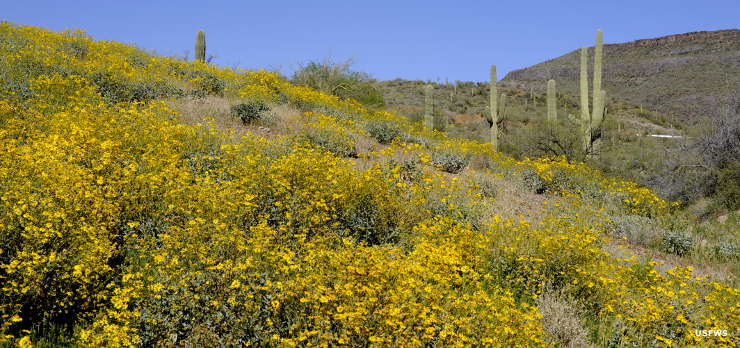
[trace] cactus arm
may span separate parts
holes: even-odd
[[[497,124],[502,122],[506,117],[506,106],[507,96],[504,92],[499,95],[498,107],[497,120]]]
[[[606,106],[605,105],[606,95],[606,91],[602,90],[601,90],[599,94],[598,105],[599,106],[595,105],[599,111],[598,116],[600,117],[592,119],[592,128],[597,129],[601,127],[603,123],[604,119]]]

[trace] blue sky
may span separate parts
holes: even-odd
[[[489,64],[497,63],[500,79],[509,71],[559,56],[579,47],[593,44],[596,29],[603,28],[606,44],[693,31],[739,28],[740,0],[706,1],[662,0],[520,1],[278,1],[157,1],[68,1],[2,0],[0,4],[0,19],[52,29],[81,28],[97,39],[126,42],[165,55],[183,55],[188,49],[191,58],[196,30],[202,29],[206,31],[208,53],[216,56],[213,62],[226,66],[254,69],[261,68],[277,70],[289,75],[300,63],[329,58],[333,60],[354,59],[353,69],[364,71],[379,79],[393,78],[486,81]]]

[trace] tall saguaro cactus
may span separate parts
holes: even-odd
[[[600,28],[597,32],[596,41],[594,52],[593,91],[592,89],[593,97],[593,119],[599,120],[603,114],[603,101],[601,100],[602,80],[602,63],[603,41],[603,32]]]
[[[580,90],[581,124],[581,128],[584,150],[588,149],[590,142],[590,123],[589,100],[588,91],[589,93],[588,78],[588,68],[587,64],[588,54],[588,47],[581,47],[580,64]]]
[[[603,51],[603,31],[598,29],[597,33],[594,54],[593,91],[592,112],[589,112],[589,106],[588,93],[589,89],[588,82],[588,68],[587,64],[588,56],[588,48],[584,47],[581,48],[580,71],[580,88],[582,132],[583,140],[583,148],[586,153],[595,153],[601,138],[601,128],[603,121],[606,96],[606,92],[602,88],[602,75],[603,63],[602,59]]]
[[[424,89],[425,93],[424,119],[426,127],[433,130],[434,123],[433,110],[432,111],[433,105],[433,101],[432,97],[433,87],[431,84],[427,84]]]
[[[490,114],[489,118],[490,126],[490,131],[491,143],[494,150],[498,150],[498,120],[497,85],[496,66],[491,64],[490,75]]]
[[[195,46],[195,50],[196,60],[201,62],[205,62],[206,45],[205,40],[205,35],[204,31],[200,30],[199,30],[197,34]]]
[[[547,120],[551,127],[556,123],[557,118],[556,99],[556,83],[554,79],[550,79],[547,84]]]

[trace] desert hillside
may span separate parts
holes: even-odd
[[[80,31],[53,32],[41,28],[3,22],[0,26],[0,345],[117,347],[128,346],[394,346],[405,347],[462,346],[524,347],[559,346],[738,346],[740,316],[738,280],[740,215],[730,215],[721,223],[700,224],[677,203],[662,199],[648,188],[560,155],[518,159],[494,150],[490,142],[450,136],[447,132],[380,107],[376,98],[356,99],[328,94],[272,72],[227,69],[204,61],[204,34],[198,34],[197,61],[150,55],[127,44],[95,40]]]
[[[600,134],[603,143],[597,156],[592,156],[572,146],[577,143],[569,134],[577,134],[580,127],[580,50],[530,67],[510,72],[499,84],[498,92],[501,98],[500,151],[518,159],[548,156],[564,156],[570,161],[584,161],[606,173],[622,177],[648,187],[661,197],[690,206],[693,213],[702,219],[715,218],[740,209],[740,175],[740,100],[737,96],[740,83],[740,30],[722,30],[711,32],[696,32],[603,46],[603,89],[606,93],[604,122]],[[424,86],[433,85],[434,110],[449,122],[446,131],[450,136],[480,141],[488,141],[489,83],[441,80],[434,82],[397,79],[375,83],[385,98],[386,107],[418,121],[424,114]],[[550,79],[555,85],[555,110],[560,129],[553,134],[543,126],[548,115],[546,87]],[[593,76],[594,47],[586,50],[588,75]],[[593,97],[589,94],[588,103],[593,106]],[[481,70],[481,81],[485,76]]]
[[[735,99],[740,91],[740,30],[720,30],[688,33],[616,44],[604,45],[604,79],[605,87],[613,96],[654,111],[658,111],[671,116],[674,123],[679,124],[694,125],[708,117],[715,117],[728,112],[727,108],[736,105]],[[545,81],[552,78],[558,80],[562,88],[573,94],[578,94],[578,81],[579,51],[575,50],[567,54],[508,74],[503,80],[524,89],[534,88],[542,90]]]

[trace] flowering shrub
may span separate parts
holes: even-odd
[[[356,142],[352,134],[364,134],[364,131],[357,129],[351,121],[340,122],[336,119],[325,115],[309,113],[305,113],[305,122],[301,133],[303,138],[308,142],[318,146],[340,157],[357,157]]]

